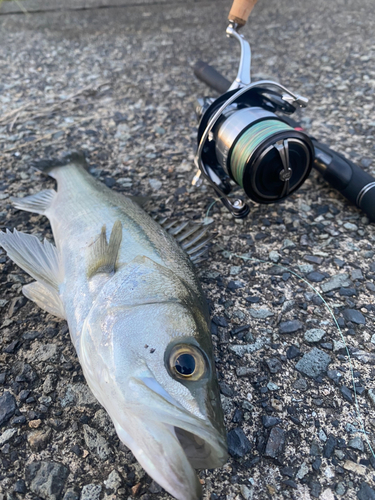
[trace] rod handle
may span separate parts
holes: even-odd
[[[228,21],[235,23],[240,27],[245,25],[247,21],[249,16],[258,0],[234,0],[228,17]]]

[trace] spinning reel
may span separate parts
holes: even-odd
[[[245,22],[257,0],[235,0],[229,16],[229,25],[226,30],[227,36],[236,39],[240,45],[241,55],[237,76],[232,84],[207,63],[199,62],[194,67],[195,76],[222,94],[219,98],[198,98],[196,112],[199,120],[198,137],[198,147],[195,157],[195,164],[199,168],[193,180],[193,186],[199,182],[201,176],[209,182],[226,208],[237,218],[245,218],[249,212],[249,205],[239,197],[230,196],[236,186],[240,186],[250,200],[258,203],[269,204],[285,199],[296,191],[305,182],[313,166],[338,190],[368,214],[371,219],[375,221],[375,179],[348,160],[308,136],[290,117],[299,107],[306,107],[308,100],[276,82],[265,80],[252,83],[250,75],[251,63],[250,45],[238,31]]]

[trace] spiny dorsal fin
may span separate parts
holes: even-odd
[[[23,286],[22,291],[25,296],[29,299],[36,303],[39,307],[53,315],[62,319],[66,319],[64,307],[60,297],[56,291],[51,286],[45,285],[40,282],[34,282],[27,285]]]
[[[106,227],[103,225],[101,233],[98,238],[89,249],[88,266],[88,277],[91,278],[94,274],[101,273],[112,273],[115,271],[116,263],[120,246],[122,239],[122,225],[119,220],[114,223],[110,236],[109,243],[107,243],[106,232]]]
[[[11,197],[11,200],[15,208],[26,211],[43,215],[50,206],[54,199],[57,194],[54,189],[47,189],[33,195],[22,198]]]
[[[208,249],[208,244],[214,237],[213,233],[206,235],[211,229],[212,225],[210,224],[194,223],[187,221],[180,223],[176,220],[172,220],[168,218],[156,218],[155,219],[177,242],[188,255],[191,261],[195,264],[197,264],[203,261]]]
[[[36,280],[51,287],[57,291],[63,280],[62,272],[56,247],[46,240],[42,244],[36,236],[18,232],[16,229],[12,234],[8,229],[6,233],[0,232],[0,244],[8,254],[9,258]]]

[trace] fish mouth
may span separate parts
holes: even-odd
[[[160,390],[156,389],[154,380],[152,390],[145,381],[138,379],[133,379],[132,384],[138,393],[143,393],[142,401],[148,401],[147,409],[144,404],[132,409],[132,415],[127,414],[124,423],[124,427],[115,422],[116,429],[120,438],[131,450],[141,465],[154,480],[167,491],[179,500],[199,500],[202,496],[202,487],[194,468],[215,468],[224,465],[227,459],[227,448],[225,430],[219,425],[217,429],[209,420],[200,418],[191,414],[169,396],[160,385]]]

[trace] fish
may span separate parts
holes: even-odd
[[[43,171],[57,181],[57,190],[48,189],[24,198],[11,198],[15,208],[47,216],[51,224],[55,245],[46,240],[42,243],[36,236],[12,230],[0,233],[0,244],[12,260],[35,280],[23,287],[23,294],[44,310],[67,321],[71,338],[88,385],[96,398],[109,414],[119,438],[131,451],[147,473],[161,486],[178,500],[195,500],[202,497],[202,486],[194,469],[221,467],[227,461],[227,443],[214,360],[208,307],[192,261],[176,240],[182,242],[191,256],[200,256],[203,242],[196,230],[185,223],[177,225],[156,221],[142,209],[138,200],[109,189],[90,174],[82,154],[71,154],[62,161],[44,163]]]

